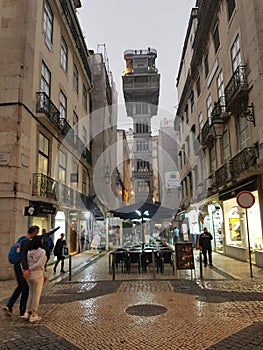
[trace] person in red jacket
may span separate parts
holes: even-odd
[[[212,261],[212,249],[211,242],[213,238],[212,234],[209,232],[208,231],[206,227],[204,227],[203,232],[200,236],[199,239],[199,248],[202,252],[204,259],[204,265],[206,268],[207,264],[207,252],[208,254],[208,258],[210,267],[211,266],[213,266]]]

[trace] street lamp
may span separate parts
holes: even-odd
[[[135,211],[138,215],[139,216],[141,217],[141,225],[142,241],[144,247],[145,241],[144,228],[143,224],[144,226],[144,219],[146,219],[145,217],[145,216],[149,216],[150,215],[148,210],[147,210],[143,212],[138,211],[140,210],[135,210]],[[145,222],[146,221],[148,220],[145,220]]]
[[[211,124],[213,128],[214,137],[217,138],[222,138],[224,131],[224,121],[222,117],[218,116],[214,116],[213,118],[212,116]]]

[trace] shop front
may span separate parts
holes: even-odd
[[[252,261],[256,262],[255,257],[256,252],[263,252],[262,228],[260,212],[260,208],[259,193],[256,186],[256,180],[251,180],[244,184],[231,188],[226,191],[220,193],[218,198],[222,200],[223,207],[224,223],[224,233],[225,255],[243,261],[247,261],[249,257],[249,245],[252,253]],[[255,201],[252,207],[245,209],[239,206],[236,199],[239,192],[244,191],[244,190],[249,191],[253,194]]]

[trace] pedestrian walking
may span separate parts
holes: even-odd
[[[63,250],[65,246],[66,248],[66,240],[64,239],[65,235],[63,232],[61,235],[61,238],[58,239],[55,245],[54,252],[55,257],[56,255],[57,260],[54,266],[53,271],[55,273],[56,273],[56,269],[59,263],[60,261],[61,263],[61,268],[60,272],[63,273],[65,273],[64,268],[64,263],[65,257],[63,254]]]
[[[86,236],[85,234],[85,230],[83,226],[81,224],[80,239],[80,245],[79,250],[81,253],[83,249],[84,251],[85,236]]]
[[[46,232],[46,229],[42,229],[43,242],[43,246],[46,252],[47,260],[45,266],[45,272],[47,269],[47,264],[50,258],[52,251],[54,247],[54,245],[53,241],[51,237],[60,227],[61,226],[59,226],[54,229],[48,232]]]
[[[177,243],[179,239],[179,230],[175,225],[173,232],[173,237],[174,243]]]
[[[207,264],[207,252],[208,254],[209,265],[212,266],[212,249],[211,242],[213,238],[212,234],[209,232],[208,231],[206,227],[204,227],[203,231],[200,235],[199,240],[199,248],[202,252],[204,259],[204,265],[206,268]]]
[[[20,248],[20,262],[14,264],[14,269],[15,275],[17,282],[17,286],[9,300],[7,304],[2,308],[6,313],[6,315],[11,316],[12,314],[13,307],[21,293],[19,311],[20,309],[20,317],[24,317],[28,297],[29,289],[28,284],[26,280],[29,276],[29,269],[27,257],[27,253],[29,248],[30,242],[39,232],[39,226],[31,226],[28,230],[27,234],[22,237],[28,238],[22,241]]]
[[[42,318],[38,316],[38,310],[40,298],[42,291],[44,280],[44,272],[45,264],[47,259],[45,250],[43,244],[43,236],[35,236],[30,242],[29,249],[27,255],[29,270],[30,274],[27,280],[29,287],[29,294],[27,302],[26,309],[24,316],[25,319],[29,319],[30,322],[38,321]]]

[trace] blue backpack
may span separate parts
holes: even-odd
[[[21,246],[23,242],[23,241],[28,240],[30,239],[28,238],[24,236],[25,237],[20,237],[16,243],[11,247],[9,251],[8,258],[9,263],[13,264],[20,263],[21,259]]]

